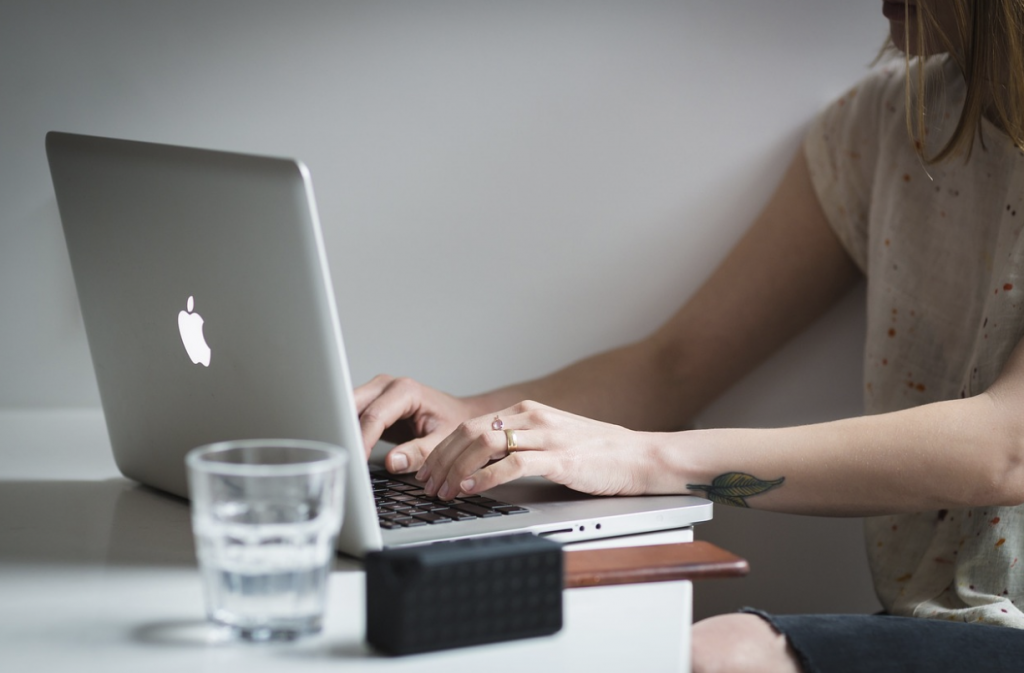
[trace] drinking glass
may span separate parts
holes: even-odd
[[[321,631],[330,567],[343,513],[343,489],[347,455],[338,447],[320,442],[286,439],[257,439],[220,442],[193,449],[186,457],[192,506],[192,522],[209,620],[228,627],[245,641],[288,640]]]

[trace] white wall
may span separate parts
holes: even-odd
[[[0,0],[0,407],[95,407],[98,400],[43,151],[43,134],[51,129],[299,157],[312,168],[354,377],[361,381],[380,371],[411,375],[455,393],[467,393],[547,371],[574,358],[638,337],[656,326],[696,288],[767,199],[811,115],[863,74],[886,33],[876,4],[836,0],[516,1],[222,1]],[[855,521],[833,522],[723,511],[701,534],[749,556],[755,569],[749,580],[697,588],[698,615],[746,602],[777,610],[873,608]],[[860,409],[861,294],[857,293],[703,415],[704,425],[780,425],[857,414]],[[836,570],[816,575],[819,564]]]

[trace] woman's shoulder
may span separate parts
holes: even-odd
[[[946,56],[933,57],[921,64],[916,61],[908,63],[906,57],[900,56],[887,58],[877,63],[852,87],[827,107],[821,114],[845,125],[858,127],[875,132],[888,128],[898,129],[905,134],[908,100],[915,96],[919,78],[924,77],[926,91],[934,104],[934,96],[940,96],[948,100],[963,96],[962,78],[952,61]],[[948,112],[948,107],[942,104],[941,109]]]
[[[833,123],[872,128],[876,128],[878,123],[890,117],[899,118],[905,113],[906,65],[904,61],[892,59],[875,65],[858,81],[838,98],[832,101],[823,112],[823,116],[832,118]]]

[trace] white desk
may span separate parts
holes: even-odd
[[[141,487],[117,475],[100,412],[0,412],[0,669],[8,671],[168,671],[194,673],[202,671],[259,673],[263,671],[429,671],[478,670],[494,673],[505,671],[689,671],[690,582],[677,582],[570,590],[564,593],[564,630],[553,636],[402,658],[381,657],[365,646],[363,574],[356,562],[338,558],[330,583],[330,601],[323,634],[293,643],[256,645],[218,640],[216,631],[206,626],[186,502]]]

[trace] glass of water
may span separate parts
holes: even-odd
[[[340,448],[325,443],[301,440],[238,440],[197,447],[187,455],[193,527],[209,619],[228,627],[244,640],[289,640],[321,630],[335,539],[341,527],[346,454]]]

